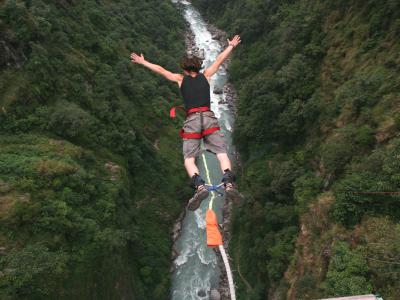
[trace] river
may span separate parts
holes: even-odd
[[[222,209],[224,198],[211,195],[201,206],[197,211],[193,212],[188,211],[183,221],[180,235],[174,246],[179,254],[174,262],[174,269],[171,292],[171,298],[175,300],[210,299],[210,289],[218,288],[220,272],[226,272],[219,269],[215,252],[206,246],[205,215],[211,197],[215,197],[214,202],[214,209],[218,216],[219,223],[222,224]],[[206,67],[212,64],[223,49],[218,41],[214,40],[199,12],[186,0],[172,0],[182,12],[194,36],[196,46],[200,49],[204,49],[204,66]],[[233,151],[231,136],[233,115],[227,105],[218,102],[225,102],[226,94],[214,94],[214,90],[222,89],[227,82],[227,71],[222,67],[211,79],[211,108],[219,119],[221,129],[228,147],[229,153],[232,157]],[[208,184],[220,184],[222,174],[216,157],[206,151],[198,160],[198,166],[201,174]]]

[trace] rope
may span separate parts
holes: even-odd
[[[226,253],[223,245],[219,245],[219,250],[223,259],[223,260],[227,275],[229,288],[230,292],[231,300],[236,300],[235,287],[234,285],[232,273]],[[206,175],[208,182],[211,184],[210,174],[209,171],[206,158],[203,151],[202,156],[203,162],[205,167]],[[209,204],[209,209],[212,209],[214,200],[215,199],[215,195],[216,194],[212,193],[211,198]]]
[[[220,251],[223,259],[227,274],[228,279],[229,287],[230,292],[231,300],[236,300],[235,287],[233,281],[232,271],[231,270],[227,256],[223,245],[220,245],[219,248]]]
[[[205,168],[206,173],[207,181],[211,184],[210,172],[209,171],[206,158],[204,152],[202,153],[202,157]],[[211,193],[211,198],[209,204],[209,209],[212,209],[213,205],[213,204],[215,197],[214,193]]]

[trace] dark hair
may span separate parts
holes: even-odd
[[[184,70],[190,72],[190,71],[199,72],[201,68],[202,64],[202,60],[199,58],[195,56],[187,56],[181,59],[180,65]]]

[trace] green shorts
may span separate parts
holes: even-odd
[[[183,139],[183,151],[184,159],[188,158],[197,157],[201,154],[201,140],[204,140],[204,145],[206,150],[215,154],[223,153],[227,153],[226,145],[220,130],[205,136],[201,139]],[[208,128],[219,127],[218,120],[212,111],[208,111],[200,113],[198,112],[190,114],[186,119],[184,123],[183,130],[189,133],[196,132],[200,132]],[[203,128],[201,128],[201,113],[203,120]]]

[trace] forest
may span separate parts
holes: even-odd
[[[177,130],[182,119],[169,121],[168,109],[180,101],[178,87],[130,62],[129,53],[135,51],[173,71],[179,71],[178,60],[185,52],[184,34],[186,27],[182,16],[169,0],[127,1],[77,0],[3,0],[0,6],[0,299],[170,299],[171,229],[191,193],[182,165],[181,146]],[[246,203],[234,209],[230,250],[239,299],[301,300],[378,293],[386,300],[398,300],[400,281],[400,3],[396,0],[274,0],[191,0],[209,21],[231,35],[240,34],[243,42],[235,51],[229,67],[230,80],[238,91],[234,142],[240,154],[238,169],[240,191],[246,196]]]
[[[0,287],[0,299],[147,299],[169,299],[171,254],[172,242],[169,232],[190,193],[182,166],[179,139],[177,132],[179,121],[173,122],[168,119],[168,108],[178,101],[178,88],[140,68],[134,67],[129,58],[131,51],[143,52],[146,57],[177,71],[176,59],[185,53],[183,34],[185,28],[181,15],[170,2],[154,0],[144,1],[7,0],[0,3]]]
[[[211,23],[231,34],[240,34],[243,40],[232,59],[229,77],[239,93],[237,119],[234,133],[236,145],[240,152],[241,188],[248,198],[247,204],[235,211],[230,250],[237,271],[236,279],[239,285],[239,299],[316,299],[328,297],[378,293],[388,300],[398,299],[400,287],[400,192],[400,85],[400,2],[392,0],[345,1],[289,0],[268,1],[254,0],[194,0],[195,5],[202,11]]]

